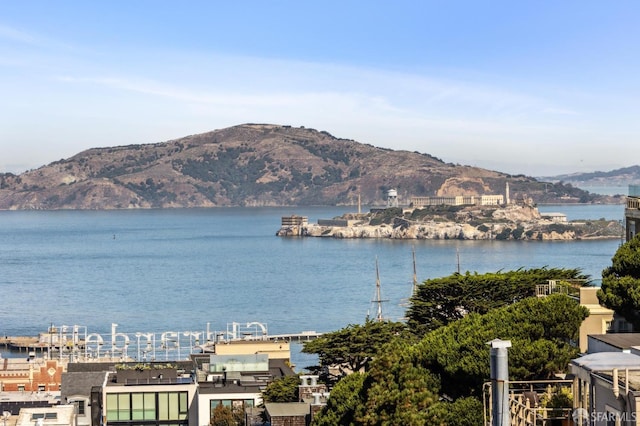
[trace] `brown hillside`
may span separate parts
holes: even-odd
[[[364,205],[383,204],[387,188],[397,188],[401,203],[408,203],[411,196],[440,195],[477,195],[483,193],[503,194],[506,181],[510,184],[512,198],[528,196],[539,202],[559,200],[587,201],[584,192],[562,184],[544,184],[522,175],[513,176],[478,168],[448,164],[427,154],[404,151],[394,151],[335,137],[326,132],[312,129],[263,124],[246,124],[161,143],[89,149],[74,156],[19,175],[8,174],[0,175],[0,209],[106,209],[240,206],[337,205],[355,204],[359,194]]]

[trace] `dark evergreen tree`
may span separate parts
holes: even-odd
[[[578,348],[571,343],[578,339],[580,323],[588,316],[588,310],[566,295],[555,294],[544,298],[531,297],[513,304],[494,309],[483,315],[472,313],[457,321],[428,333],[419,343],[394,339],[387,345],[382,346],[370,363],[366,373],[336,386],[336,399],[323,410],[320,424],[337,424],[378,425],[382,424],[439,425],[477,425],[482,416],[482,407],[478,399],[483,383],[489,379],[490,369],[488,342],[496,338],[511,340],[512,346],[509,351],[510,377],[515,380],[544,379],[564,371],[570,360],[578,355]],[[439,402],[439,395],[445,394],[454,399],[452,403]]]
[[[602,283],[601,288],[598,292],[598,298],[603,305],[613,310],[624,317],[627,321],[631,322],[636,330],[640,329],[640,235],[636,235],[634,238],[619,247],[612,259],[612,265],[603,270],[602,275]]]
[[[297,374],[292,376],[286,376],[275,380],[268,384],[266,388],[262,392],[262,397],[265,402],[297,402],[299,397],[299,386],[302,382]]]
[[[363,406],[363,401],[361,397],[361,392],[366,375],[365,373],[353,373],[340,380],[332,390],[326,405],[316,416],[313,423],[316,426],[333,426],[337,425],[352,426],[359,424],[356,420],[357,410],[361,410]]]
[[[345,374],[352,372],[366,371],[371,361],[383,345],[399,337],[409,338],[406,327],[403,323],[396,322],[367,320],[364,325],[354,324],[350,325],[338,331],[324,334],[320,338],[304,343],[303,352],[307,353],[318,354],[321,367],[336,366],[342,368]]]
[[[422,334],[448,324],[453,321],[460,319],[470,313],[484,314],[493,309],[517,302],[524,299],[535,295],[536,285],[545,284],[550,280],[586,280],[586,276],[577,269],[543,268],[481,274],[474,273],[454,274],[447,277],[428,280],[419,285],[417,292],[412,298],[407,314],[409,328],[418,334]]]
[[[478,395],[481,389],[482,383],[488,379],[490,366],[487,342],[497,338],[512,341],[512,347],[509,351],[509,374],[512,379],[517,380],[548,379],[557,373],[565,370],[570,360],[578,355],[579,349],[571,343],[578,340],[580,324],[588,315],[588,310],[567,296],[557,294],[542,298],[529,298],[518,303],[494,310],[485,315],[471,314],[460,320],[427,334],[418,345],[421,356],[420,362],[428,369],[441,376],[443,392],[454,397]]]
[[[428,420],[426,424],[442,426],[483,426],[482,415],[478,415],[483,411],[482,401],[474,397],[466,397],[464,398],[459,398],[452,402],[440,401],[428,408],[427,413]]]

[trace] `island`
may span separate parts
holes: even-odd
[[[540,213],[537,207],[530,202],[524,202],[504,205],[484,205],[474,204],[452,205],[431,205],[405,208],[394,206],[370,210],[366,213],[346,213],[341,216],[330,219],[319,219],[316,224],[308,223],[307,217],[294,215],[282,217],[281,227],[275,234],[282,237],[380,238],[394,239],[475,240],[537,240],[541,241],[619,238],[625,233],[620,221],[606,219],[569,221],[563,213]]]

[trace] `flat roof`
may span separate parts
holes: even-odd
[[[579,368],[588,372],[607,371],[611,371],[614,369],[623,369],[627,368],[632,369],[640,369],[640,356],[634,354],[622,352],[600,352],[583,356],[572,360],[571,365]]]
[[[58,405],[51,407],[27,407],[21,408],[16,423],[17,426],[31,426],[35,424],[37,419],[43,419],[43,424],[50,425],[70,425],[75,424],[75,407],[72,405]]]
[[[284,417],[301,416],[305,416],[310,414],[310,404],[302,402],[292,402],[288,403],[265,403],[265,408],[270,417]]]
[[[221,373],[214,374],[217,380],[213,382],[198,380],[199,394],[234,393],[256,393],[260,392],[273,380],[295,374],[282,359],[269,359],[269,371],[244,372],[235,378],[227,374],[227,380],[223,383],[220,379]]]
[[[0,402],[15,402],[36,401],[40,401],[44,403],[57,404],[60,402],[61,396],[61,391],[39,391],[35,392],[23,391],[4,391],[0,392]]]
[[[600,352],[591,354],[572,360],[570,364],[571,372],[583,381],[591,383],[594,377],[598,377],[607,381],[613,384],[613,371],[618,369],[618,382],[620,386],[629,386],[630,389],[635,390],[640,389],[640,356],[634,354],[623,352]]]
[[[588,338],[597,340],[622,350],[627,350],[634,346],[640,346],[640,333],[609,333],[607,334],[588,335]]]

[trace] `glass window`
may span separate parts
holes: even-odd
[[[77,407],[77,414],[80,415],[85,415],[85,401],[83,400],[76,400],[75,403]]]
[[[107,394],[106,399],[106,412],[108,421],[128,421],[133,419],[142,420],[142,418],[138,407],[142,402],[141,394],[132,394],[135,395],[141,395],[133,397],[131,393],[118,393],[116,394]],[[84,401],[81,401],[83,405],[82,409],[84,412]]]
[[[177,420],[179,416],[178,417],[179,411],[179,401],[178,394],[176,393],[169,393],[169,419],[172,420]]]
[[[213,416],[214,409],[219,405],[223,405],[223,406],[233,410],[243,410],[249,407],[254,407],[255,404],[253,399],[248,399],[240,400],[242,399],[234,400],[226,399],[222,400],[218,399],[211,399],[210,402],[210,417]]]
[[[130,403],[130,393],[123,393],[121,394],[117,394],[118,398],[117,397],[118,403],[118,420],[130,420],[130,414],[131,410]]]
[[[107,421],[114,421],[118,420],[118,401],[117,394],[106,394],[106,409]]]
[[[166,393],[158,393],[158,412],[159,414],[158,419],[161,420],[169,420],[169,406],[168,399],[169,401],[168,394]]]
[[[131,416],[132,420],[144,420],[144,393],[131,393],[131,405],[132,411]]]
[[[188,417],[188,396],[187,392],[150,392],[146,393],[140,392],[134,393],[107,394],[106,399],[106,407],[107,421],[128,421],[133,420],[135,424],[142,424],[139,422],[158,421],[173,422],[177,420],[186,420]]]
[[[144,420],[156,420],[156,402],[155,393],[144,393]]]
[[[165,393],[158,393],[158,404],[159,420],[182,420],[187,419],[188,411],[188,401],[187,403],[188,396],[187,392],[167,392]]]
[[[179,414],[178,419],[183,420],[187,419],[188,415],[188,396],[187,392],[180,392],[179,395]]]

